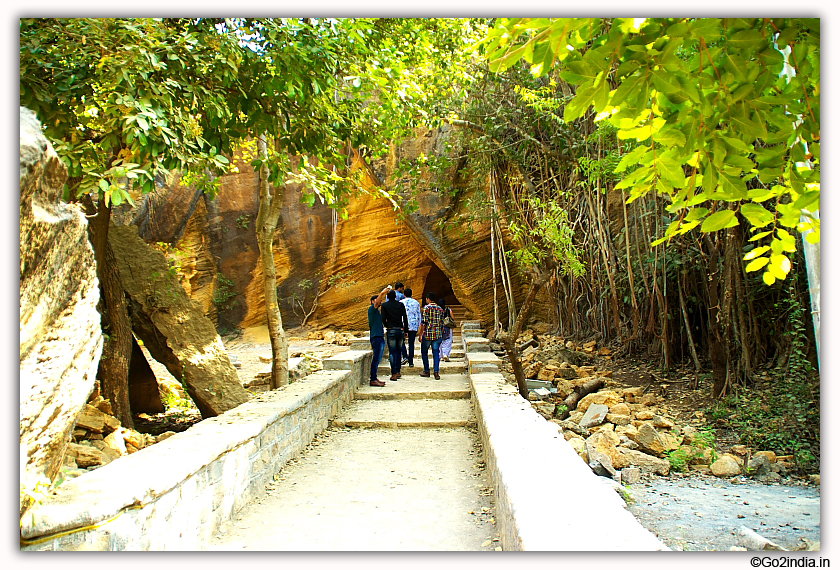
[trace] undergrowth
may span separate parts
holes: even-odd
[[[819,470],[820,422],[820,382],[818,373],[808,359],[805,352],[807,344],[805,331],[806,321],[805,308],[792,298],[782,300],[777,308],[788,315],[791,354],[784,366],[775,370],[763,381],[751,387],[740,387],[731,395],[713,404],[708,411],[713,419],[736,432],[742,443],[756,450],[770,450],[782,455],[792,455],[796,466],[805,471]]]
[[[671,466],[672,471],[682,472],[686,471],[693,460],[705,457],[705,449],[712,449],[712,461],[717,460],[717,454],[714,450],[715,444],[715,435],[713,430],[703,430],[695,434],[689,450],[685,447],[681,447],[669,453],[667,458]]]

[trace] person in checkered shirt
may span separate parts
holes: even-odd
[[[423,309],[422,321],[417,335],[421,338],[421,354],[424,370],[420,375],[422,377],[430,377],[430,370],[428,358],[428,350],[431,346],[433,356],[434,368],[434,375],[435,379],[440,379],[439,371],[440,367],[440,346],[443,340],[445,329],[443,324],[444,312],[436,303],[437,297],[433,291],[426,294],[426,305]]]

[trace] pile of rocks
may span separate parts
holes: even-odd
[[[658,413],[655,405],[661,401],[661,397],[645,395],[643,386],[620,389],[604,389],[584,396],[568,419],[556,419],[543,402],[534,402],[537,411],[558,425],[564,437],[587,464],[598,474],[615,478],[625,483],[637,483],[642,473],[669,474],[672,465],[665,457],[670,452],[685,446],[694,465],[707,466],[711,463],[711,449],[691,446],[698,432],[693,426],[678,427],[673,420]],[[577,379],[560,381],[574,387],[590,380],[587,372],[579,372],[587,375]]]
[[[778,482],[792,467],[792,456],[778,456],[772,451],[755,451],[742,445],[736,445],[720,456],[713,448],[714,443],[701,433],[697,426],[679,424],[667,414],[663,397],[646,392],[646,386],[621,387],[612,380],[612,371],[599,369],[595,361],[612,360],[611,349],[604,347],[598,348],[596,340],[580,344],[551,336],[541,336],[533,338],[522,352],[521,361],[531,390],[529,394],[534,409],[549,421],[557,424],[564,437],[594,472],[627,483],[637,482],[643,473],[670,474],[672,465],[670,458],[692,472],[711,474],[721,478],[748,476],[762,482]],[[575,401],[574,393],[583,394],[583,386],[597,389]],[[571,401],[573,409],[566,409],[563,404]]]
[[[77,418],[71,441],[65,453],[61,473],[67,478],[79,476],[88,471],[109,463],[123,456],[134,453],[171,436],[176,432],[169,431],[156,436],[141,433],[131,429],[124,428],[113,414],[110,402],[98,396],[83,407]]]
[[[328,344],[336,344],[340,346],[348,346],[354,338],[354,332],[337,332],[327,330],[329,331],[312,331],[307,334],[306,340],[322,340]]]
[[[308,353],[298,352],[290,352],[288,363],[290,383],[298,381],[312,373],[323,369],[323,360],[316,355]],[[255,374],[253,378],[244,382],[243,386],[251,392],[264,392],[270,390],[270,382],[272,367],[272,355],[269,353],[259,354],[259,359],[265,366]]]
[[[710,466],[710,472],[719,477],[734,477],[745,475],[752,477],[761,482],[768,483],[779,482],[793,467],[793,455],[781,456],[772,451],[763,450],[756,451],[743,445],[733,445],[729,452],[722,455]],[[812,479],[812,483],[819,484],[819,479]]]

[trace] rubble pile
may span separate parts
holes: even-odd
[[[697,425],[679,425],[669,412],[665,398],[649,391],[649,386],[622,386],[614,380],[612,371],[604,369],[603,363],[612,360],[611,350],[592,341],[581,344],[548,335],[533,336],[521,354],[521,361],[527,381],[531,403],[536,412],[557,426],[564,437],[595,473],[625,483],[637,483],[643,474],[668,475],[676,469],[728,478],[746,475],[763,482],[778,482],[792,467],[792,456],[777,456],[773,451],[754,451],[742,445],[734,445],[727,453],[719,454],[712,437],[703,431],[702,412],[697,412]],[[505,363],[503,370],[509,380],[515,383],[509,363]]]
[[[77,477],[88,471],[107,464],[119,458],[136,452],[155,443],[162,441],[175,434],[172,430],[156,436],[125,428],[113,414],[110,401],[97,396],[86,404],[77,417],[71,440],[65,453],[61,472],[65,478]]]

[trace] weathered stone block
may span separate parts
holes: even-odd
[[[630,466],[634,466],[640,468],[643,472],[654,473],[665,476],[670,472],[670,464],[667,460],[661,459],[640,451],[623,448],[619,448],[620,453],[624,456]]]
[[[594,426],[600,425],[604,420],[608,412],[608,406],[601,404],[593,404],[588,406],[582,419],[580,420],[579,425],[584,428],[591,428]]]
[[[635,484],[640,482],[641,478],[641,469],[637,467],[626,467],[621,470],[621,483],[626,484]]]

